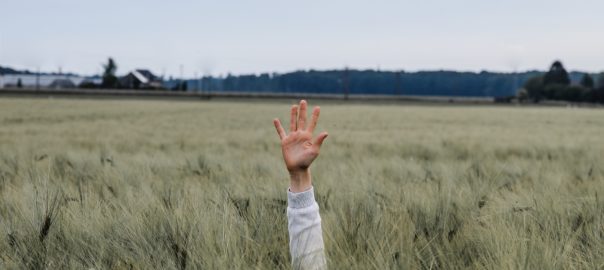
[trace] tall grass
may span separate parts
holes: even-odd
[[[287,179],[271,120],[274,116],[287,117],[288,102],[190,102],[0,99],[0,269],[26,268],[35,269],[269,269],[290,268],[285,210]],[[336,269],[449,269],[453,268],[506,269],[604,269],[604,143],[604,110],[542,108],[388,106],[325,103],[318,129],[331,132],[312,171],[321,212],[329,267]]]

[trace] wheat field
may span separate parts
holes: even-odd
[[[296,101],[153,101],[1,98],[0,103],[0,269],[286,269],[290,267],[285,209],[288,180],[272,121],[275,116],[286,122],[290,105]],[[322,112],[317,131],[327,130],[330,134],[312,168],[314,186],[321,211],[328,264],[331,269],[603,269],[604,261],[604,110],[533,107],[457,106],[428,106],[393,104],[357,104],[309,100],[310,105],[321,105]]]

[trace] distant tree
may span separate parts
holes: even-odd
[[[528,79],[525,83],[523,88],[526,90],[529,99],[536,103],[540,101],[543,97],[543,91],[544,86],[543,81],[543,77],[542,75],[538,75]]]
[[[85,81],[81,83],[78,86],[78,88],[89,89],[96,88],[97,86],[97,85],[90,81]]]
[[[604,104],[604,87],[600,87],[593,90],[593,101],[596,103],[600,103]]]
[[[23,86],[21,78],[20,77],[17,81],[16,87],[18,88],[22,88]]]
[[[595,102],[604,103],[604,73],[601,73],[598,75],[597,84],[593,91],[593,99]]]
[[[589,93],[589,90],[581,86],[574,85],[568,86],[561,85],[557,84],[552,84],[554,85],[549,85],[545,87],[546,92],[549,92],[549,98],[553,100],[559,100],[575,102],[586,101]]]
[[[588,73],[584,74],[582,78],[581,77],[580,85],[583,89],[584,94],[582,100],[588,102],[598,102],[598,96],[597,89],[595,89],[595,84],[594,80]]]
[[[175,83],[171,88],[170,86],[170,90],[177,91],[184,91],[186,92],[188,87],[187,82],[186,80],[182,80],[175,82]]]
[[[522,88],[518,90],[516,96],[519,99],[517,100],[523,103],[528,101],[529,100],[529,96],[528,91],[524,88]]]
[[[103,65],[104,73],[103,71],[102,78],[102,86],[106,88],[117,88],[118,84],[118,79],[116,76],[117,66],[113,59],[112,58],[108,58],[108,60],[107,64]]]
[[[560,61],[555,61],[551,66],[549,71],[544,75],[543,82],[544,85],[558,84],[566,86],[570,84],[570,80],[569,76],[567,72]]]
[[[595,85],[593,78],[588,74],[584,74],[579,84],[587,89],[593,89]]]
[[[594,87],[600,88],[604,88],[604,72],[602,73],[600,73],[597,78],[596,86]]]
[[[550,100],[563,100],[563,97],[567,95],[565,92],[566,90],[566,86],[561,84],[551,84],[547,85],[544,85],[544,87],[541,93],[543,98],[543,99]]]

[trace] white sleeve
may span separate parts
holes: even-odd
[[[294,269],[326,269],[326,261],[324,253],[324,245],[322,236],[321,221],[319,211],[319,207],[314,198],[314,190],[312,187],[308,190],[300,193],[295,193],[288,191],[288,205],[287,210],[290,245],[290,251],[292,259],[292,264]]]

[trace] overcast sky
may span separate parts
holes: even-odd
[[[554,59],[561,59],[568,69],[597,72],[604,69],[604,1],[510,0],[503,1],[479,0],[456,1],[452,0],[347,1],[311,0],[296,1],[276,0],[241,1],[222,0],[218,1],[116,1],[55,0],[51,1],[0,0],[0,65],[46,71],[65,71],[86,74],[100,73],[102,63],[111,55],[118,64],[118,74],[134,68],[148,68],[160,75],[179,75],[181,65],[185,75],[206,74],[281,72],[303,69],[362,68],[411,71],[444,69],[470,71],[509,71],[547,68]]]

